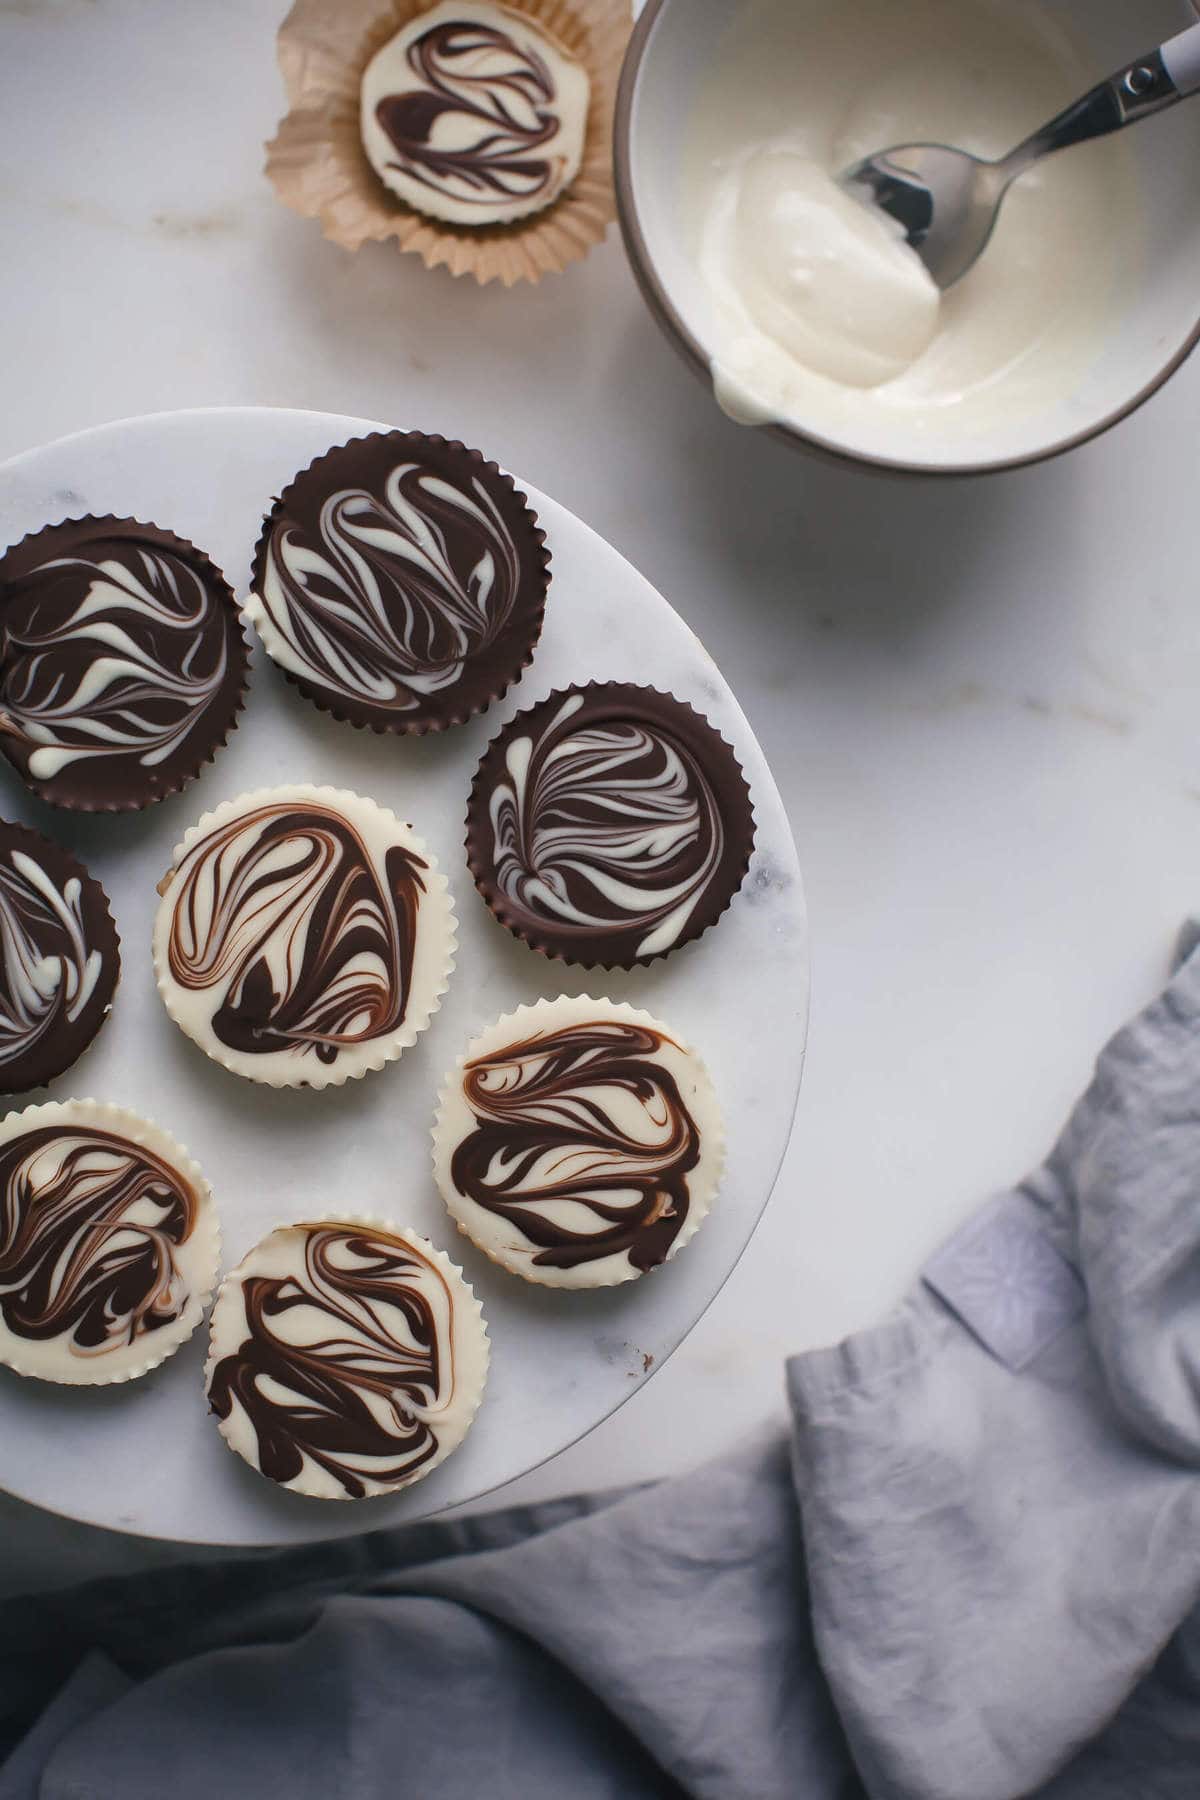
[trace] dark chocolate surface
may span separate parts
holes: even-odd
[[[701,935],[722,914],[745,877],[755,833],[748,786],[730,747],[699,713],[671,696],[635,684],[607,683],[558,691],[505,726],[487,749],[472,787],[467,820],[467,858],[479,890],[502,923],[539,950],[585,966],[624,966],[650,961]]]
[[[482,710],[521,674],[541,633],[550,561],[537,521],[511,480],[477,453],[437,436],[398,432],[358,438],[320,458],[289,485],[266,520],[254,560],[252,614],[274,658],[308,698],[340,718],[382,731],[419,733],[444,728]]]
[[[108,1014],[119,975],[120,961],[117,934],[104,890],[73,857],[38,832],[0,820],[0,1093],[22,1093],[46,1084],[73,1064],[96,1035]]]
[[[284,1485],[301,1475],[307,1460],[333,1478],[349,1497],[360,1498],[375,1486],[401,1486],[416,1477],[439,1450],[438,1434],[423,1413],[443,1401],[454,1380],[453,1354],[425,1287],[442,1293],[442,1320],[451,1319],[455,1302],[443,1270],[404,1241],[367,1225],[298,1224],[304,1236],[304,1273],[248,1274],[239,1281],[246,1331],[239,1346],[214,1363],[207,1383],[211,1410],[222,1420],[238,1405],[254,1429],[261,1472]],[[299,1308],[307,1323],[302,1330],[292,1323]]]
[[[173,533],[129,520],[85,518],[64,521],[27,538],[0,559],[0,747],[34,793],[60,807],[102,811],[139,809],[182,787],[227,738],[243,702],[248,653],[231,590],[211,561]]]

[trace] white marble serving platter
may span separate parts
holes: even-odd
[[[486,1402],[464,1446],[425,1482],[392,1499],[342,1504],[301,1499],[256,1476],[227,1450],[206,1411],[201,1381],[206,1331],[150,1376],[128,1386],[69,1391],[0,1371],[0,1488],[56,1512],[129,1532],[195,1542],[251,1545],[314,1539],[426,1516],[480,1496],[538,1465],[592,1429],[630,1397],[679,1345],[727,1278],[760,1219],[787,1146],[802,1071],[808,1008],[808,931],[796,851],[778,790],[738,703],[699,641],[660,595],[606,543],[562,507],[522,482],[548,535],[554,570],[545,634],[525,679],[486,715],[450,733],[409,742],[357,731],[317,712],[256,652],[249,704],[229,745],[186,792],[142,814],[97,818],[61,813],[30,798],[7,765],[0,765],[0,809],[67,843],[106,884],[122,937],[123,975],[112,1017],[86,1057],[37,1099],[92,1095],[151,1115],[188,1146],[210,1179],[221,1214],[227,1267],[276,1222],[328,1212],[378,1213],[426,1233],[461,1263],[482,1301],[494,1344]],[[200,813],[245,790],[284,780],[348,785],[409,817],[447,870],[461,922],[458,969],[434,1024],[394,1067],[321,1093],[276,1091],[249,1083],[212,1064],[170,1022],[155,991],[148,948],[158,882],[183,831]],[[728,1167],[722,1194],[697,1238],[665,1269],[617,1290],[577,1294],[535,1290],[493,1267],[453,1230],[430,1180],[429,1133],[439,1081],[475,1031],[521,1002],[562,992],[610,993],[658,1013],[701,1049],[721,1095],[728,1126]],[[499,928],[476,893],[462,857],[463,818],[469,782],[486,742],[504,720],[557,685],[584,678],[644,680],[694,703],[734,745],[751,784],[759,837],[745,889],[714,931],[665,961],[628,974],[585,971],[544,960]],[[263,511],[289,478],[322,450],[374,425],[324,413],[227,408],[150,416],[67,438],[0,467],[0,546],[51,520],[87,512],[128,514],[178,531],[212,554],[242,596]]]

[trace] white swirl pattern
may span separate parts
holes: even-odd
[[[76,607],[39,630],[35,625],[6,635],[5,656],[7,670],[0,727],[32,746],[27,766],[34,779],[49,780],[70,764],[90,758],[127,755],[148,769],[163,763],[177,751],[220,688],[226,673],[227,651],[224,633],[212,668],[200,668],[211,633],[212,601],[200,576],[177,559],[140,546],[134,553],[139,569],[117,559],[56,558],[39,566],[31,579],[68,571],[82,574],[88,583]],[[179,633],[188,640],[169,661],[156,655],[150,647],[162,633],[173,643]]]
[[[36,861],[18,849],[11,852],[11,867],[0,865],[0,965],[4,978],[0,986],[0,1069],[26,1055],[57,1022],[77,1020],[93,995],[104,964],[100,950],[88,947],[83,914],[83,888],[79,879],[71,876],[60,891]],[[42,945],[50,936],[66,949],[45,955]],[[44,939],[38,925],[43,921],[50,930]]]
[[[569,728],[569,720],[585,704],[580,694],[570,695],[538,738],[514,737],[506,756],[507,780],[498,781],[489,800],[498,891],[523,910],[550,916],[580,929],[645,928],[636,953],[644,958],[665,953],[679,941],[721,863],[726,838],[720,808],[706,776],[683,751],[644,722],[625,721]]]
[[[288,671],[342,697],[404,712],[419,708],[423,699],[453,687],[461,679],[466,662],[493,643],[512,613],[521,576],[518,548],[497,506],[477,479],[467,491],[409,460],[389,471],[382,499],[360,488],[346,488],[331,495],[320,508],[318,551],[285,525],[271,535],[260,594],[250,596],[246,609],[274,660]],[[477,547],[471,568],[459,573],[439,513]]]

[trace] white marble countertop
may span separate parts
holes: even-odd
[[[1157,985],[1181,917],[1200,900],[1200,614],[1195,601],[1197,359],[1134,419],[1066,460],[1008,476],[941,485],[905,483],[823,467],[725,422],[644,312],[615,233],[585,264],[533,291],[481,291],[379,246],[349,258],[276,204],[261,173],[261,147],[282,108],[272,37],[284,0],[6,0],[0,7],[0,214],[6,251],[0,310],[6,369],[0,457],[94,422],[147,411],[220,402],[304,406],[418,425],[471,440],[579,513],[627,555],[682,612],[722,666],[771,760],[797,835],[813,921],[814,995],[808,1069],[790,1155],[764,1223],[724,1292],[666,1369],[591,1438],[507,1492],[513,1499],[648,1476],[694,1463],[782,1407],[782,1363],[788,1352],[832,1340],[881,1316],[955,1221],[1042,1156],[1106,1034]],[[9,1589],[134,1563],[154,1553],[5,1503],[0,1583]]]

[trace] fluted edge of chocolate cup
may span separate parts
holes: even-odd
[[[415,449],[429,444],[483,471],[513,497],[526,525],[530,559],[527,577],[540,588],[531,613],[532,633],[518,661],[504,662],[504,672],[494,687],[489,685],[484,697],[466,705],[449,705],[441,715],[407,720],[402,716],[357,717],[324,688],[276,662],[254,620],[255,634],[272,666],[314,707],[341,723],[382,736],[427,736],[461,725],[488,710],[520,680],[533,659],[542,634],[552,574],[552,558],[539,517],[515,479],[481,451],[442,434],[400,429],[360,434],[322,452],[292,476],[264,516],[251,563],[249,594],[257,598],[265,555],[271,532],[286,510],[287,494],[301,482],[352,446],[374,443],[393,443]]]
[[[4,595],[4,562],[41,536],[69,525],[127,528],[154,533],[169,547],[194,560],[213,580],[214,587],[228,607],[236,628],[231,640],[238,648],[238,677],[225,710],[226,716],[219,736],[207,735],[205,753],[177,780],[139,801],[129,800],[99,801],[65,800],[53,794],[46,785],[29,778],[4,751],[6,761],[27,790],[58,811],[92,815],[138,813],[175,796],[194,782],[227,744],[244,711],[250,680],[250,643],[232,584],[215,560],[192,541],[169,528],[128,515],[102,514],[79,514],[48,522],[25,535],[0,553],[0,625],[3,619]]]
[[[362,1212],[322,1212],[316,1208],[299,1219],[281,1220],[261,1234],[221,1280],[207,1318],[209,1337],[202,1379],[208,1414],[215,1417],[210,1392],[213,1374],[219,1360],[214,1343],[219,1313],[241,1283],[243,1267],[251,1255],[278,1232],[344,1226],[373,1230],[410,1246],[439,1267],[449,1271],[465,1297],[467,1313],[478,1332],[480,1367],[466,1403],[470,1412],[455,1442],[420,1470],[376,1494],[357,1497],[347,1493],[336,1495],[316,1491],[301,1480],[281,1483],[249,1460],[232,1440],[227,1421],[216,1416],[216,1427],[229,1453],[270,1485],[309,1500],[336,1505],[388,1500],[422,1482],[460,1449],[473,1427],[484,1398],[491,1365],[491,1338],[482,1304],[462,1269],[444,1249],[414,1227],[400,1225],[381,1214]]]
[[[94,1127],[158,1155],[191,1186],[197,1200],[194,1253],[206,1271],[179,1319],[155,1332],[147,1345],[147,1354],[118,1372],[94,1372],[101,1367],[99,1361],[75,1379],[52,1375],[32,1367],[17,1353],[0,1344],[0,1363],[25,1380],[74,1389],[123,1386],[133,1382],[164,1364],[193,1337],[204,1321],[218,1284],[222,1246],[221,1219],[210,1184],[190,1151],[156,1121],[118,1104],[89,1097],[39,1103],[6,1113],[0,1121],[0,1142],[19,1135],[21,1121],[30,1132],[61,1122],[64,1129]],[[194,1308],[194,1315],[188,1323],[185,1314]]]

